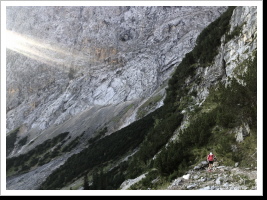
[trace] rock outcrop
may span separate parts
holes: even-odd
[[[167,189],[170,190],[257,190],[257,170],[250,168],[243,168],[226,166],[222,166],[224,165],[213,167],[214,170],[208,171],[205,164],[204,166],[200,168],[197,166],[193,169],[187,172],[185,175],[174,180],[172,182]]]
[[[238,167],[238,163],[236,163],[236,166],[229,166],[221,165],[219,161],[214,162],[213,169],[208,171],[208,161],[202,161],[188,171],[182,176],[175,179],[171,181],[170,185],[167,186],[161,189],[164,190],[257,190],[257,169],[252,167],[250,168],[244,168]],[[130,179],[126,180],[121,184],[120,189],[123,190],[130,190],[132,186],[140,181],[147,176],[145,173],[134,179]],[[157,182],[156,178],[153,182]],[[152,188],[147,188],[148,191]]]

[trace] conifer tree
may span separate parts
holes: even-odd
[[[89,187],[87,175],[85,173],[84,178],[84,182],[83,186],[84,190],[89,190]]]

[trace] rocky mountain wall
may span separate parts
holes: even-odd
[[[196,38],[202,29],[218,17],[228,7],[193,7],[189,6],[181,7],[160,7],[154,6],[146,7],[70,7],[44,6],[32,7],[14,6],[16,7],[7,7],[7,33],[9,40],[7,44],[7,107],[7,133],[19,127],[19,139],[28,135],[28,142],[33,141],[40,135],[52,136],[51,131],[55,135],[66,129],[77,135],[88,129],[87,125],[83,130],[67,126],[72,121],[84,121],[78,117],[90,109],[110,106],[114,106],[124,102],[139,102],[143,99],[148,98],[169,78],[171,73],[187,52],[191,51],[194,46]],[[16,155],[17,149],[11,155]]]

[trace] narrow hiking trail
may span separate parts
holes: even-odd
[[[209,171],[206,166],[204,167],[196,167],[188,172],[184,175],[174,180],[171,184],[166,190],[257,190],[257,169],[226,166],[219,166],[213,167],[213,170]]]

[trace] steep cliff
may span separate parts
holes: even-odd
[[[27,136],[27,146],[22,147],[16,144],[10,156],[25,152],[47,139],[67,131],[75,137],[86,131],[87,137],[91,137],[97,129],[102,129],[105,123],[108,127],[108,134],[134,121],[138,107],[153,95],[157,95],[157,101],[148,112],[162,105],[165,83],[177,64],[182,60],[183,56],[193,48],[197,37],[202,29],[215,20],[227,7],[98,7],[23,7],[17,7],[7,7],[7,28],[10,41],[7,42],[7,133],[18,129],[18,141]],[[110,122],[113,118],[117,118],[115,123]]]

